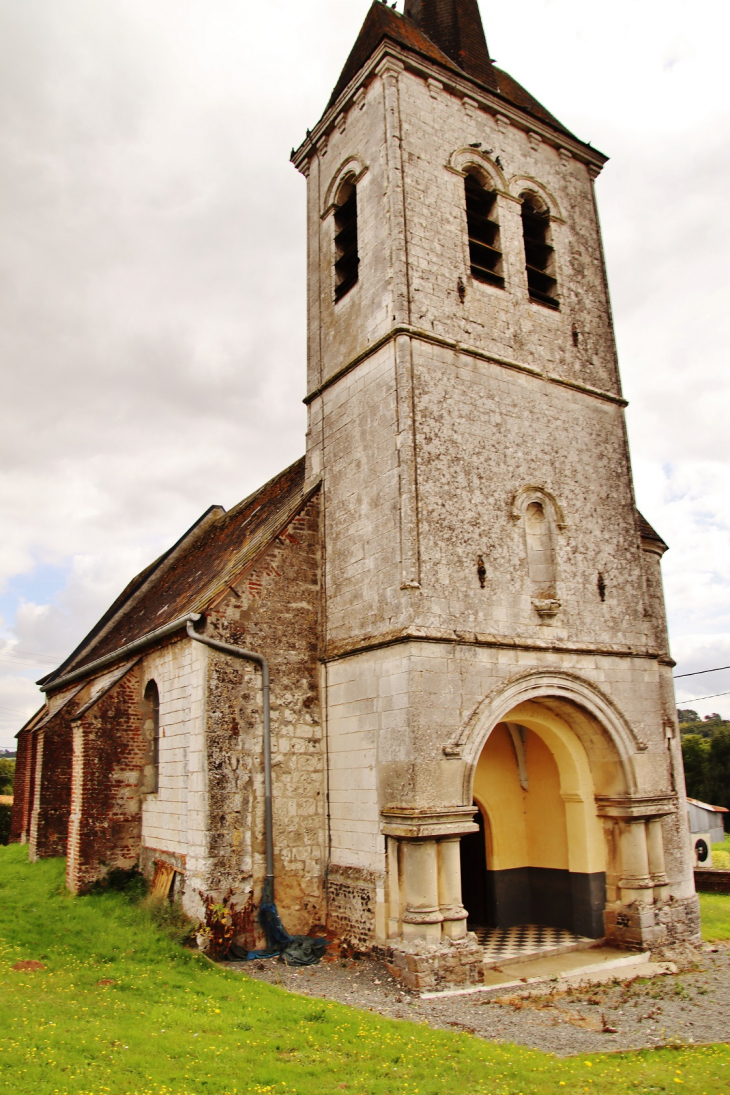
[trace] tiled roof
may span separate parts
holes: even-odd
[[[96,626],[65,663],[44,680],[46,688],[58,677],[122,648],[190,612],[200,611],[285,528],[304,503],[304,457],[228,512],[217,506],[203,516],[210,517],[202,531],[191,537],[187,548],[184,538],[179,542],[170,565],[160,566],[160,560],[137,576],[102,619],[104,627]],[[130,590],[136,595],[129,606]]]
[[[404,7],[406,15],[453,61],[468,74],[483,82],[490,82],[492,68],[477,0],[406,0]]]
[[[462,76],[466,75],[494,94],[561,132],[570,135],[567,129],[510,76],[493,65],[489,57],[475,0],[421,0],[422,11],[420,27],[413,19],[398,13],[379,0],[374,1],[333,91],[327,107],[331,106],[363,67],[384,39],[388,39]],[[439,12],[453,11],[453,19],[439,19]],[[432,40],[427,31],[437,36],[437,40]],[[460,61],[455,60],[446,50],[450,50]],[[476,28],[474,11],[479,24]]]

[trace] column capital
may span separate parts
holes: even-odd
[[[628,822],[642,820],[670,815],[677,811],[677,794],[671,794],[641,795],[595,796],[597,812],[599,816],[622,819]]]
[[[473,819],[476,810],[475,806],[435,807],[406,807],[393,806],[384,808],[381,812],[381,831],[383,835],[413,840],[431,840],[441,838],[456,837],[479,830]]]

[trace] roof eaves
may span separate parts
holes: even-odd
[[[693,805],[717,813],[729,813],[730,811],[728,808],[720,806],[704,803],[704,802],[687,797],[687,801]]]
[[[650,524],[637,508],[636,512],[638,519],[639,531],[642,542],[651,545],[661,553],[668,550],[668,546],[663,539]]]
[[[359,88],[373,79],[377,68],[385,57],[389,55],[401,60],[409,70],[426,78],[438,78],[446,89],[464,97],[477,98],[477,104],[498,109],[510,122],[524,125],[529,116],[529,129],[541,135],[546,142],[568,150],[580,161],[592,165],[599,171],[608,160],[608,156],[577,137],[555,120],[551,123],[530,112],[526,106],[517,106],[497,90],[479,82],[457,67],[448,58],[439,64],[386,35],[368,60],[332,104],[328,106],[319,120],[291,156],[291,162],[302,174],[307,172],[306,164],[316,149],[319,139],[333,129],[337,118],[345,108],[349,109]],[[444,78],[444,69],[449,77]]]
[[[141,600],[153,579],[158,580],[165,571],[174,564],[183,552],[187,550],[210,525],[226,513],[224,506],[212,505],[195,521],[171,547],[146,568],[141,571],[125,588],[81,642],[59,666],[36,682],[40,686],[49,684],[72,668],[85,655],[92,651],[117,622]]]
[[[98,691],[92,696],[75,712],[71,720],[73,722],[77,721],[92,708],[126,676],[129,671],[137,665],[141,658],[138,656],[127,662],[121,667],[114,672],[108,680],[104,681]]]
[[[16,740],[22,733],[32,730],[40,719],[47,711],[47,704],[43,704],[21,727],[15,735]]]

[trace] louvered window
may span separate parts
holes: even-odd
[[[530,194],[524,194],[522,198],[522,222],[527,278],[530,299],[555,309],[559,308],[555,267],[554,249],[551,242],[551,236],[549,212],[541,207],[536,198]]]
[[[478,280],[502,287],[504,286],[504,278],[502,274],[502,256],[499,223],[497,219],[496,194],[482,186],[478,179],[472,174],[467,174],[465,180],[466,209],[471,275]]]
[[[335,301],[339,301],[357,282],[359,265],[357,219],[357,196],[356,187],[352,184],[345,184],[340,192],[340,199],[335,211]]]

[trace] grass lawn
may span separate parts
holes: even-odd
[[[725,833],[723,841],[712,844],[713,867],[721,869],[730,869],[730,834]]]
[[[704,940],[711,941],[730,940],[730,895],[722,894],[699,893],[702,922],[702,935]]]
[[[279,1095],[418,1095],[554,1095],[558,1093],[610,1095],[674,1092],[711,1095],[730,1092],[730,1048],[725,1045],[558,1059],[545,1054],[385,1019],[336,1004],[304,998],[216,967],[201,956],[180,947],[155,926],[149,914],[123,894],[113,892],[74,899],[63,890],[63,860],[50,860],[28,865],[24,846],[0,847],[0,1091],[21,1095],[238,1095],[275,1092]],[[20,962],[42,962],[41,970],[13,969]]]

